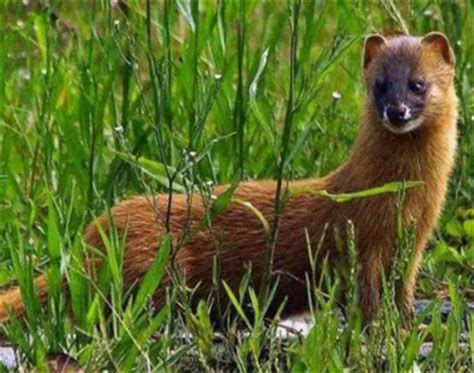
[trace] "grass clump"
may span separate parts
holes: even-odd
[[[472,73],[473,42],[470,37],[472,3],[431,1],[402,4],[387,0],[379,2],[307,1],[274,2],[178,1],[165,0],[159,3],[148,1],[2,2],[0,72],[0,285],[19,284],[27,307],[25,325],[15,321],[1,328],[8,342],[17,348],[19,365],[46,370],[57,354],[66,354],[87,370],[208,371],[277,371],[406,370],[468,371],[473,369],[474,320],[468,304],[474,299],[474,247],[472,193],[474,183]],[[270,320],[265,315],[277,283],[266,281],[264,294],[256,294],[247,274],[236,294],[219,281],[219,267],[215,266],[214,281],[217,294],[225,294],[231,303],[227,308],[214,299],[202,300],[196,309],[190,306],[193,293],[176,275],[175,284],[167,295],[167,306],[152,314],[152,296],[175,249],[166,235],[154,264],[134,293],[122,293],[123,238],[116,233],[104,237],[107,255],[94,283],[84,271],[85,254],[92,251],[81,241],[85,225],[117,200],[133,194],[197,192],[209,198],[208,225],[233,200],[232,192],[239,180],[277,178],[280,186],[276,212],[284,205],[284,179],[322,176],[344,161],[355,137],[364,90],[360,77],[360,54],[363,35],[382,29],[405,29],[420,35],[436,29],[447,33],[456,53],[456,86],[459,99],[459,151],[445,212],[425,256],[417,295],[430,301],[414,319],[410,333],[403,333],[401,318],[392,301],[411,249],[412,231],[399,231],[400,260],[393,273],[386,275],[382,310],[371,334],[362,329],[356,295],[339,304],[340,293],[356,294],[357,263],[350,224],[347,235],[352,253],[345,272],[335,279],[328,274],[320,282],[310,273],[307,280],[313,326],[306,338],[291,330],[288,338],[279,337],[279,312]],[[48,307],[42,311],[32,281],[41,273],[48,280]],[[210,185],[230,183],[229,191],[216,201],[210,200]],[[278,231],[278,219],[266,227],[269,239],[269,263]],[[363,198],[367,195],[326,196],[337,199]],[[314,268],[317,248],[307,247]],[[446,305],[440,299],[450,299],[451,313],[444,312]],[[221,317],[217,322],[209,316],[217,308]],[[389,185],[390,192],[398,191],[398,185]]]

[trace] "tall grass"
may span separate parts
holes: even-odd
[[[470,370],[473,366],[473,319],[465,304],[474,297],[474,247],[472,193],[474,182],[473,147],[473,77],[472,4],[468,2],[354,2],[298,1],[282,2],[159,1],[29,2],[3,1],[0,5],[2,20],[0,59],[0,285],[19,283],[27,305],[26,324],[15,322],[1,327],[9,342],[18,349],[20,364],[45,370],[54,353],[68,354],[88,370],[188,370],[324,371],[389,369],[394,371],[421,370]],[[364,35],[377,30],[406,28],[415,35],[439,29],[447,34],[456,52],[456,86],[459,98],[459,152],[445,212],[425,258],[418,295],[435,300],[413,321],[411,333],[400,331],[401,317],[393,306],[393,292],[398,274],[387,274],[384,301],[378,323],[370,335],[362,330],[355,297],[344,306],[346,321],[335,310],[344,282],[354,285],[357,259],[350,260],[348,278],[323,279],[325,290],[308,274],[308,295],[312,301],[311,318],[316,323],[304,340],[294,333],[287,339],[277,337],[278,317],[268,321],[265,312],[276,284],[269,280],[274,246],[278,232],[278,215],[284,199],[285,179],[322,176],[345,160],[355,137],[364,90],[360,75],[361,46]],[[219,267],[215,268],[216,291],[229,297],[234,313],[222,309],[219,329],[210,321],[210,308],[220,306],[204,299],[195,310],[189,305],[192,292],[179,280],[167,295],[168,305],[155,315],[151,311],[150,299],[176,249],[166,235],[153,267],[132,294],[122,292],[123,236],[104,236],[107,256],[94,284],[83,269],[85,246],[81,239],[85,225],[119,199],[135,194],[169,193],[197,192],[208,196],[211,184],[231,183],[229,192],[210,209],[206,225],[229,201],[238,180],[275,178],[277,182],[276,215],[269,230],[268,261],[264,296],[258,297],[245,276],[237,294],[218,281]],[[32,279],[43,272],[48,278],[48,308],[42,312]],[[453,310],[443,323],[440,313],[442,296],[450,299]],[[409,253],[411,232],[400,232],[399,251]],[[430,338],[433,348],[421,357],[420,347]],[[309,256],[314,257],[317,247],[308,247]],[[423,321],[427,326],[422,332],[416,329]]]

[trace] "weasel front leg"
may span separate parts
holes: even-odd
[[[414,315],[414,303],[417,277],[421,263],[423,250],[426,242],[422,244],[417,245],[416,250],[409,263],[401,284],[397,290],[396,295],[396,303],[402,315],[404,324],[408,325]]]
[[[362,258],[359,276],[359,304],[361,311],[364,325],[368,325],[372,321],[373,321],[379,309],[380,301],[381,279],[381,261],[378,255],[372,255],[367,258]]]
[[[362,314],[364,324],[369,324],[376,316],[380,306],[381,298],[381,272],[384,267],[381,259],[375,254],[372,256],[364,257],[360,260],[361,268],[359,275],[359,303]],[[407,326],[414,315],[414,298],[416,286],[416,280],[422,257],[423,247],[421,244],[416,250],[408,265],[407,269],[400,285],[396,290],[396,304],[402,316],[404,325]]]

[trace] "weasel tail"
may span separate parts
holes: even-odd
[[[455,155],[456,139],[457,102],[454,87],[454,56],[445,36],[439,33],[431,33],[423,37],[370,35],[364,43],[363,74],[367,90],[358,138],[348,160],[326,177],[287,183],[290,190],[326,190],[330,193],[349,193],[373,188],[389,182],[404,181],[424,181],[421,186],[407,190],[402,216],[405,224],[416,223],[415,258],[398,297],[400,307],[408,313],[411,309],[419,266],[424,248],[441,212]],[[360,305],[365,322],[372,320],[379,307],[382,270],[388,271],[392,264],[396,235],[396,196],[390,193],[339,203],[313,193],[291,196],[282,213],[275,251],[273,272],[280,277],[274,304],[287,299],[284,312],[289,315],[307,309],[305,275],[310,271],[305,230],[309,233],[310,242],[314,249],[321,240],[325,226],[329,227],[322,244],[318,258],[327,257],[329,265],[334,267],[348,255],[336,247],[333,231],[336,227],[343,236],[349,219],[354,224],[357,253],[362,267],[359,277]],[[204,204],[198,194],[192,196],[174,195],[168,220],[173,241],[182,243],[175,257],[177,266],[190,286],[198,285],[194,299],[205,298],[212,290],[212,265],[218,247],[221,277],[231,288],[236,289],[249,263],[251,267],[252,284],[258,285],[265,270],[267,241],[262,221],[242,203],[232,203],[213,222],[210,229],[201,229],[205,213]],[[130,286],[141,279],[155,259],[162,238],[166,231],[165,220],[168,203],[168,195],[132,197],[111,208],[111,215],[118,233],[126,236],[123,269],[124,283]],[[272,225],[276,183],[272,181],[241,182],[233,194],[236,199],[251,203]],[[6,307],[19,316],[24,314],[19,291],[13,288],[0,295],[0,317],[3,322],[7,319]],[[103,245],[97,225],[109,232],[108,215],[104,215],[86,229],[85,242],[101,249]],[[164,283],[156,293],[155,302],[157,309],[164,303],[163,291],[171,279],[165,278]],[[44,299],[46,282],[41,276],[36,284]],[[213,191],[216,196],[228,187],[222,185]],[[188,232],[186,240],[180,239]]]
[[[9,317],[9,312],[16,316],[22,318],[25,314],[25,309],[23,304],[22,299],[21,293],[19,287],[15,287],[4,292],[5,293],[0,293],[0,323],[6,322]],[[45,275],[41,275],[34,279],[34,284],[37,290],[39,298],[41,303],[45,303],[47,296],[47,283]]]

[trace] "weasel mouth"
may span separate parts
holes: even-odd
[[[412,120],[412,119],[408,120],[390,120],[388,121],[391,126],[395,127],[400,128],[404,126]]]
[[[391,105],[391,104],[384,106],[382,113],[382,123],[387,129],[396,134],[401,134],[409,132],[417,128],[422,122],[422,118],[414,113],[413,113],[411,108],[405,104],[401,103],[403,104]]]
[[[413,119],[406,121],[395,121],[383,120],[382,122],[385,128],[386,128],[390,131],[396,134],[401,134],[410,132],[414,130],[420,126],[423,120],[420,116],[419,118]]]

